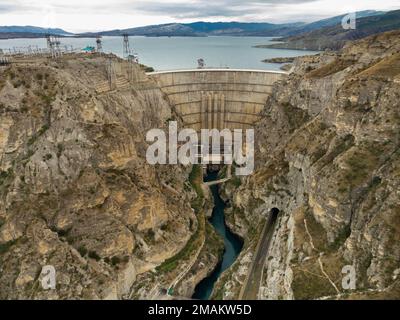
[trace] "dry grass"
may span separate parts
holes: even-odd
[[[314,78],[322,78],[336,73],[341,71],[355,63],[351,60],[347,60],[337,59],[336,60],[319,68],[308,73],[306,76],[311,79]]]
[[[340,194],[358,187],[365,183],[377,167],[379,163],[380,159],[379,160],[380,155],[384,153],[384,149],[381,149],[379,145],[364,145],[362,146],[354,147],[348,150],[345,155],[343,159],[346,169],[340,172],[340,176],[338,178],[338,189]]]
[[[358,76],[363,77],[368,77],[385,78],[385,79],[389,78],[393,78],[400,74],[400,53],[397,53],[389,57],[385,58],[358,74]]]

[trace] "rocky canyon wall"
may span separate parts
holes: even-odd
[[[390,32],[362,40],[348,46],[338,53],[329,52],[297,59],[289,77],[276,85],[263,113],[263,118],[256,127],[256,170],[253,176],[243,179],[235,186],[227,184],[223,193],[232,203],[228,220],[232,227],[251,239],[251,233],[270,210],[276,206],[281,212],[265,265],[259,298],[266,299],[369,298],[399,298],[400,250],[400,140],[400,32]],[[248,268],[249,260],[254,244],[249,242],[236,267],[219,286],[224,298],[236,297],[231,287],[243,283],[243,268]],[[356,290],[342,289],[342,268],[347,265],[354,266],[356,273]]]
[[[196,229],[197,220],[189,204],[194,194],[187,181],[188,170],[177,166],[154,167],[147,164],[145,157],[146,147],[145,136],[148,129],[165,127],[174,116],[162,93],[151,81],[101,93],[96,90],[99,83],[107,82],[106,57],[86,57],[64,58],[58,61],[44,60],[34,64],[22,63],[2,68],[0,76],[0,299],[39,299],[93,299],[122,298],[128,294],[138,275],[153,269],[167,259],[180,252]],[[38,278],[43,265],[53,265],[57,273],[57,290],[43,291]],[[135,72],[145,79],[144,73],[135,66]]]

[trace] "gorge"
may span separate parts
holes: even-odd
[[[0,69],[0,299],[173,299],[192,298],[201,280],[214,276],[210,299],[239,299],[254,264],[265,226],[270,216],[279,209],[265,254],[256,272],[260,280],[253,288],[258,299],[355,299],[400,297],[400,193],[400,136],[400,32],[394,31],[369,37],[347,45],[339,52],[330,51],[295,59],[290,73],[228,70],[189,70],[172,73],[146,74],[142,68],[114,56],[71,54],[58,59],[17,60]],[[204,168],[200,166],[166,165],[150,165],[146,160],[146,132],[154,128],[166,129],[171,121],[177,121],[180,127],[255,128],[255,172],[247,177],[229,175],[226,167],[220,170],[219,177],[227,180],[212,191],[203,181]],[[226,245],[209,220],[215,200],[219,211],[223,205],[226,227],[244,241],[233,245],[228,264],[223,266],[217,280],[214,273],[222,259]],[[40,287],[40,271],[44,265],[53,265],[57,273],[57,289],[48,291]],[[356,271],[356,290],[342,289],[342,268],[351,265]],[[114,71],[110,77],[110,60]]]
[[[210,276],[204,279],[196,286],[193,298],[205,300],[209,299],[212,293],[215,282],[218,280],[219,276],[233,264],[238,256],[243,246],[242,241],[226,227],[224,212],[225,205],[219,194],[219,189],[217,185],[211,187],[211,189],[215,205],[211,219],[211,223],[221,237],[223,237],[224,243],[224,252],[222,261],[220,261],[215,269]],[[210,172],[205,179],[205,181],[212,181],[218,179],[218,172]]]

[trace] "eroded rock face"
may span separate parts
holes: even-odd
[[[328,297],[341,298],[353,298],[400,297],[398,279],[400,264],[400,178],[400,155],[399,151],[400,111],[400,32],[390,32],[360,41],[346,47],[339,53],[324,53],[318,56],[300,58],[296,60],[293,72],[287,79],[274,87],[273,94],[266,106],[263,118],[256,128],[256,173],[243,181],[234,192],[225,190],[233,204],[231,221],[236,221],[236,227],[243,235],[259,223],[261,215],[276,207],[280,209],[281,213],[266,263],[260,296],[264,299],[304,299]],[[342,289],[342,268],[346,265],[355,266],[357,280],[355,292]]]
[[[0,298],[109,299],[120,298],[128,293],[138,274],[152,269],[181,250],[193,233],[191,226],[196,219],[189,203],[193,192],[185,186],[188,171],[178,166],[156,167],[148,165],[145,158],[146,147],[145,134],[151,128],[164,128],[173,115],[161,92],[149,80],[140,86],[135,85],[99,94],[96,90],[97,85],[106,81],[106,59],[99,57],[85,58],[81,57],[53,62],[42,62],[35,65],[19,64],[1,70],[0,79]],[[57,291],[43,291],[38,280],[43,265],[53,265],[57,272]]]

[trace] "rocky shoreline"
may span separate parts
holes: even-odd
[[[262,62],[269,63],[283,64],[288,63],[293,63],[296,58],[297,57],[279,57],[275,58],[271,58],[262,60]]]

